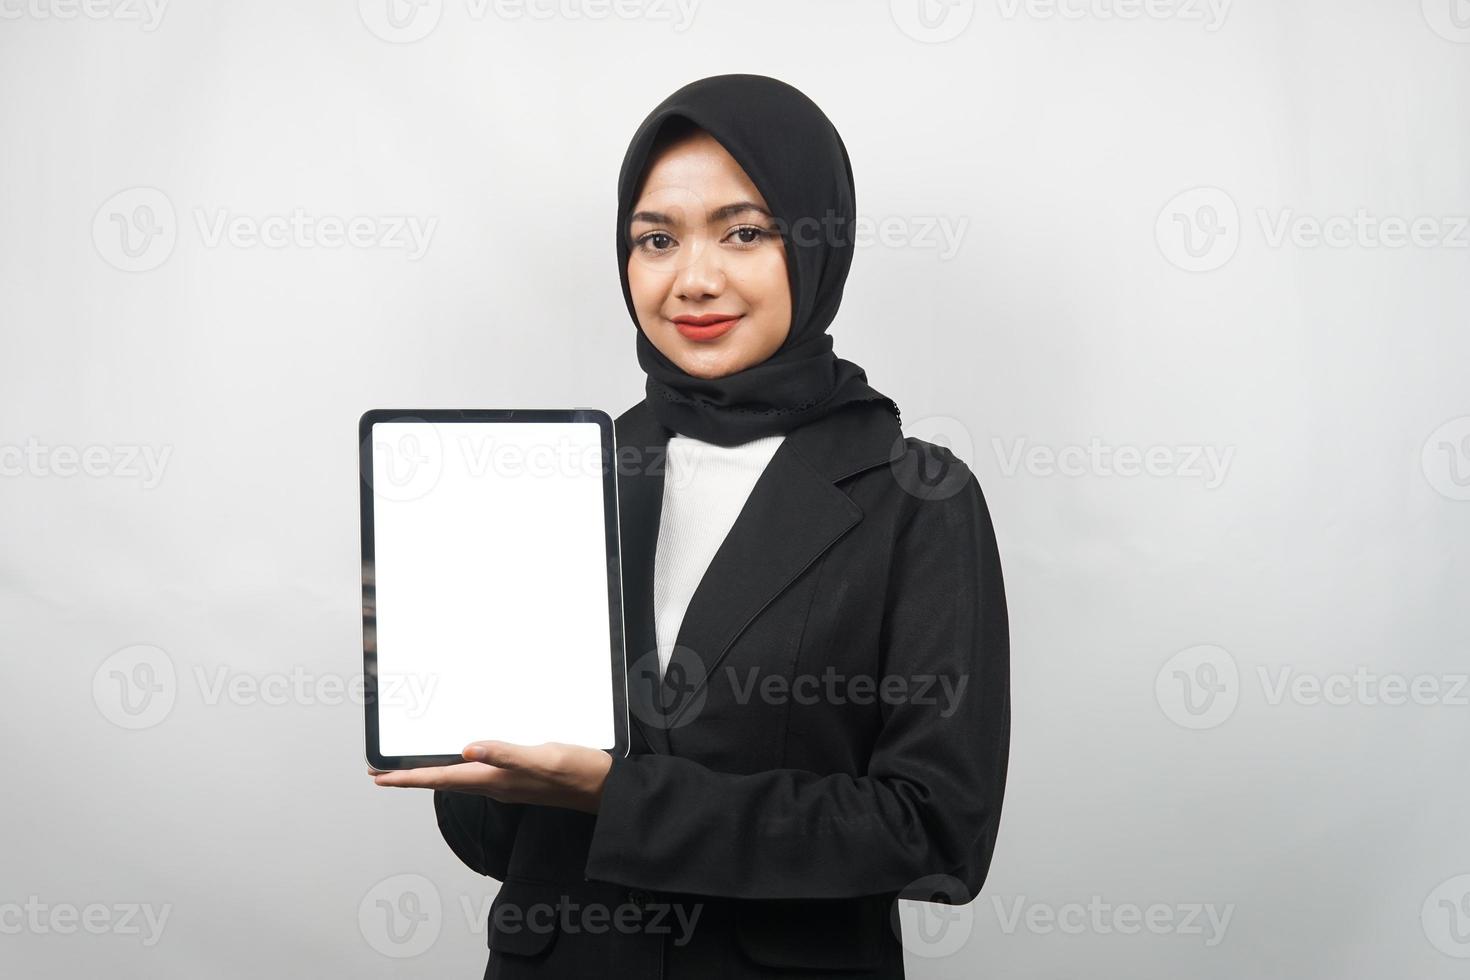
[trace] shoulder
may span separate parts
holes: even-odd
[[[983,499],[978,480],[968,462],[946,445],[929,441],[912,436],[904,436],[901,453],[895,446],[895,454],[888,468],[899,490],[911,498],[916,506],[974,497]]]
[[[651,411],[648,407],[646,397],[634,403],[614,417],[614,425],[622,426],[637,421],[642,421],[651,417]]]
[[[892,461],[872,474],[872,478],[883,481],[893,516],[892,532],[895,547],[926,548],[980,544],[988,550],[994,549],[995,536],[989,507],[979,480],[968,461],[946,445],[907,435],[900,450],[896,444]]]
[[[978,479],[968,462],[947,446],[914,437],[905,437],[903,449],[888,469],[892,485],[888,492],[896,497],[899,510],[892,528],[893,577],[917,583],[918,588],[932,590],[937,582],[944,582],[950,596],[978,595],[982,592],[993,598],[1003,595],[1000,548],[990,510]]]

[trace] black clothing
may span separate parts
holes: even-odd
[[[953,904],[971,900],[985,881],[996,840],[1007,769],[1010,723],[1008,622],[1000,561],[986,502],[973,473],[947,449],[903,434],[893,414],[873,402],[852,404],[791,431],[770,461],[691,599],[664,683],[658,681],[652,585],[669,432],[643,400],[615,420],[633,749],[613,762],[598,815],[443,791],[434,793],[440,831],[464,864],[504,882],[491,915],[487,977],[688,978],[903,977],[902,952],[890,915],[895,895],[930,899],[934,876],[949,876]],[[569,903],[604,908],[603,923],[671,903],[697,921],[688,930],[665,908],[661,931],[628,926],[595,931],[575,918],[532,930],[518,914]]]

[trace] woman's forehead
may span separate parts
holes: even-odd
[[[696,194],[702,197],[722,196],[730,200],[749,199],[764,204],[761,194],[748,174],[723,146],[706,133],[672,144],[651,161],[644,178],[639,199],[657,194]]]

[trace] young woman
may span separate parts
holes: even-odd
[[[1008,626],[1000,563],[987,506],[973,474],[946,448],[902,435],[896,403],[870,386],[860,366],[835,356],[827,329],[837,312],[853,253],[854,183],[844,143],[819,107],[792,86],[762,75],[722,75],[689,83],[656,107],[635,133],[620,171],[617,252],[626,303],[635,325],[647,396],[616,419],[632,748],[625,759],[580,746],[473,743],[461,765],[377,775],[379,785],[432,787],[441,833],[468,867],[503,882],[490,916],[488,977],[645,978],[903,977],[895,896],[962,904],[976,897],[994,850],[1006,776],[1010,725]]]

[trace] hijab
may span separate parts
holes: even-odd
[[[727,447],[799,427],[856,402],[877,402],[899,418],[896,402],[869,386],[862,367],[835,355],[828,329],[837,312],[853,257],[856,189],[846,148],[831,121],[811,99],[794,87],[772,77],[749,74],[726,74],[699,79],[677,90],[654,109],[639,126],[627,150],[618,180],[617,255],[624,298],[637,330],[637,357],[646,374],[646,400],[657,421],[675,432]],[[785,248],[792,307],[790,331],[780,348],[765,360],[722,378],[708,379],[691,376],[657,349],[638,324],[627,273],[631,247],[629,220],[663,125],[679,117],[711,134],[744,170],[764,198],[780,230]]]

